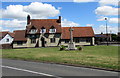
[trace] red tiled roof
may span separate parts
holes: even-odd
[[[93,27],[71,27],[74,29],[73,32],[73,37],[93,37],[94,36],[94,32],[92,28]],[[69,32],[70,27],[62,27],[62,39],[70,39],[70,30]]]
[[[27,26],[27,34],[29,32],[32,26],[33,26],[38,29],[38,32],[36,33],[39,33],[41,28],[44,27],[46,29],[46,33],[49,33],[49,29],[53,26],[55,27],[56,31],[56,33],[61,33],[61,23],[57,22],[60,20],[58,19],[32,19],[30,20],[31,24],[32,25]]]
[[[14,37],[14,33],[12,33],[8,31],[3,31],[5,32],[0,32],[0,40],[6,36],[8,34],[12,37]]]
[[[25,38],[25,32],[27,31],[23,30],[17,30],[13,32],[15,33],[14,36],[14,41],[27,41],[27,38]]]
[[[12,32],[8,33],[14,38],[14,33],[10,33]]]

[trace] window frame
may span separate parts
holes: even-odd
[[[11,40],[8,38],[7,37],[6,42],[9,42]]]
[[[32,29],[31,28],[30,33],[36,33],[37,31],[37,29]]]
[[[80,39],[75,39],[75,43],[80,43]]]
[[[65,43],[69,43],[69,40],[65,40]]]
[[[35,44],[36,43],[36,39],[31,39],[31,44]]]
[[[50,30],[49,28],[49,33],[56,33],[56,29],[55,28],[51,28]]]
[[[56,43],[56,38],[50,38],[50,43]]]
[[[46,33],[46,29],[44,28],[40,30],[40,34],[41,33]],[[42,32],[42,31],[43,31],[44,32]]]
[[[17,44],[18,45],[23,45],[23,42],[22,41],[18,41]]]

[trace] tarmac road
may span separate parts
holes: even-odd
[[[14,60],[6,59],[2,59],[2,66],[1,64],[2,70],[2,75],[5,76],[44,76],[53,77],[68,76],[116,76],[116,77],[118,76],[118,72],[109,71],[94,69],[81,67],[77,67],[64,65],[54,64],[46,63],[34,62],[28,61]]]

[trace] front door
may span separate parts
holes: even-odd
[[[44,47],[45,47],[45,40],[42,36],[41,41],[41,46]]]

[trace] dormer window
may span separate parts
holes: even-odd
[[[36,33],[37,31],[37,29],[33,26],[32,25],[30,32],[32,34]]]
[[[46,33],[46,29],[43,27],[42,26],[40,33]]]
[[[32,29],[31,28],[30,33],[36,33],[38,31],[36,29]]]
[[[56,31],[55,27],[52,26],[49,31],[49,33],[56,33]]]

